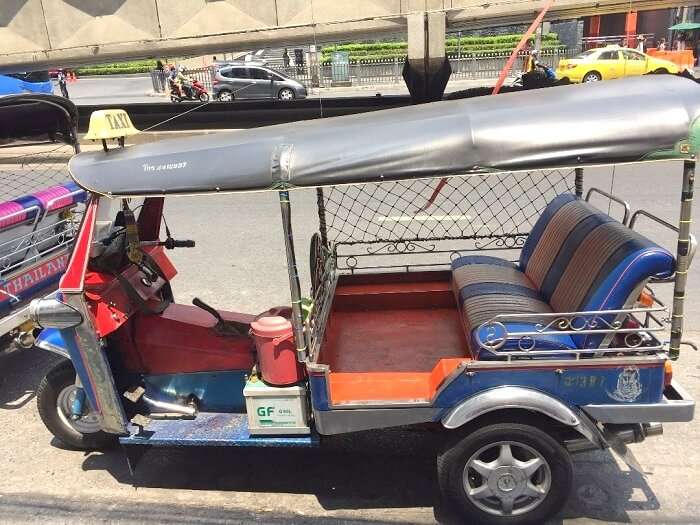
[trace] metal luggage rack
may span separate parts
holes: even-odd
[[[71,212],[68,216],[50,224],[43,226],[35,221],[31,232],[17,236],[0,244],[0,277],[5,278],[14,271],[22,267],[27,266],[51,253],[69,245],[73,240],[77,232],[80,221],[80,213]]]

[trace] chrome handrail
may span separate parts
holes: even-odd
[[[660,350],[664,347],[651,334],[665,329],[664,321],[653,314],[659,312],[669,313],[666,307],[660,306],[646,308],[633,308],[571,312],[534,313],[512,314],[499,314],[479,325],[476,331],[475,337],[479,347],[500,357],[529,356],[550,356],[554,353],[562,353],[576,355],[635,352]],[[622,348],[562,349],[538,350],[536,337],[566,335],[605,335],[608,334],[624,334],[627,346]],[[510,331],[504,322],[526,320],[533,323],[533,330]],[[638,321],[636,316],[644,314],[646,320],[637,327],[624,327],[624,318],[630,317]],[[508,341],[517,341],[518,350],[499,352]],[[627,341],[632,334],[638,334],[639,338],[635,345]],[[645,341],[659,344],[640,346]],[[481,334],[485,331],[485,339]],[[613,320],[605,319],[612,316]]]
[[[631,208],[630,204],[626,201],[610,193],[596,187],[591,187],[588,191],[585,198],[585,202],[590,202],[590,197],[592,193],[597,193],[606,197],[612,201],[616,202],[624,207],[624,212],[622,221],[621,221],[623,225],[628,225],[628,220],[631,212]]]

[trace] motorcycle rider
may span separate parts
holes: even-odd
[[[180,65],[177,69],[174,67],[171,68],[170,79],[173,84],[174,84],[178,91],[178,95],[182,97],[193,98],[192,91],[192,80],[184,74],[184,66]]]

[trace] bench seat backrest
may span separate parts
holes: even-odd
[[[555,312],[569,312],[620,309],[624,307],[633,294],[652,277],[662,278],[671,276],[675,270],[675,261],[671,253],[582,200],[571,194],[562,194],[549,203],[536,223],[527,239],[521,252],[520,267]],[[583,336],[578,336],[577,345],[590,346]]]

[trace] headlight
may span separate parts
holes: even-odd
[[[31,301],[29,309],[30,318],[43,328],[53,328],[62,329],[71,328],[79,325],[84,321],[81,313],[55,298],[44,298]]]

